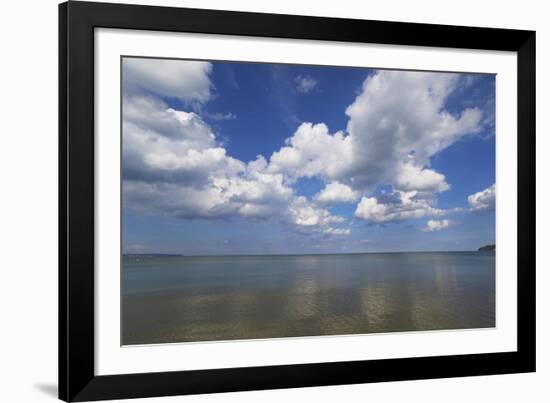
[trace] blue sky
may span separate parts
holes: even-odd
[[[495,77],[491,75],[418,72],[339,67],[129,58],[123,59],[123,252],[128,253],[178,253],[192,255],[229,254],[346,253],[391,251],[471,250],[495,240]]]

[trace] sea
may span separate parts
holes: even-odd
[[[395,332],[490,328],[495,327],[495,252],[408,252],[391,253],[296,255],[204,256],[124,255],[122,259],[121,288],[121,343],[126,345],[337,335]]]

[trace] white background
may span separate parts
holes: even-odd
[[[2,3],[0,31],[2,50],[0,73],[1,132],[0,137],[0,225],[2,258],[0,267],[4,275],[0,292],[2,331],[0,335],[0,400],[8,402],[39,402],[55,400],[57,369],[57,78],[57,1],[49,0]],[[544,231],[549,218],[544,206],[549,204],[543,173],[550,169],[545,152],[550,144],[546,134],[549,128],[548,114],[550,82],[549,78],[550,32],[547,22],[548,10],[543,9],[545,1],[527,0],[507,4],[495,1],[462,0],[454,3],[422,0],[411,1],[360,2],[349,0],[334,2],[283,0],[268,2],[208,0],[184,1],[163,1],[162,3],[183,6],[315,15],[531,29],[537,30],[537,110],[538,206],[537,245],[540,253],[549,239]],[[538,278],[538,373],[528,374],[285,390],[253,392],[142,400],[148,402],[268,402],[309,400],[324,401],[385,401],[460,402],[470,400],[546,402],[550,394],[546,383],[550,377],[550,361],[548,343],[550,339],[549,290],[543,295],[543,284],[550,284],[548,253],[537,256]]]
[[[96,374],[105,375],[138,372],[156,372],[195,369],[289,364],[491,352],[516,351],[516,213],[517,173],[516,110],[517,106],[516,55],[510,52],[495,52],[351,44],[241,37],[163,33],[157,32],[101,29],[96,32],[95,118],[96,194],[96,361]],[[160,346],[120,347],[120,311],[112,308],[120,304],[120,242],[120,206],[112,201],[120,199],[120,137],[114,134],[120,131],[120,55],[137,55],[249,61],[289,62],[303,64],[336,63],[350,66],[382,66],[386,68],[397,68],[496,73],[497,103],[496,117],[497,137],[497,164],[496,175],[498,183],[496,277],[496,328],[427,332],[404,332],[389,334],[347,335],[343,337],[310,337],[224,342],[165,344]]]

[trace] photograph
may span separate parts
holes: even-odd
[[[495,328],[496,237],[495,232],[496,181],[495,74],[400,70],[374,67],[309,65],[139,57],[121,56],[121,345],[134,345],[423,331]]]

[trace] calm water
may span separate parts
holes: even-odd
[[[285,256],[165,257],[125,256],[123,260],[122,344],[136,344],[344,334],[495,327],[495,252],[452,252],[448,253],[407,253]]]

